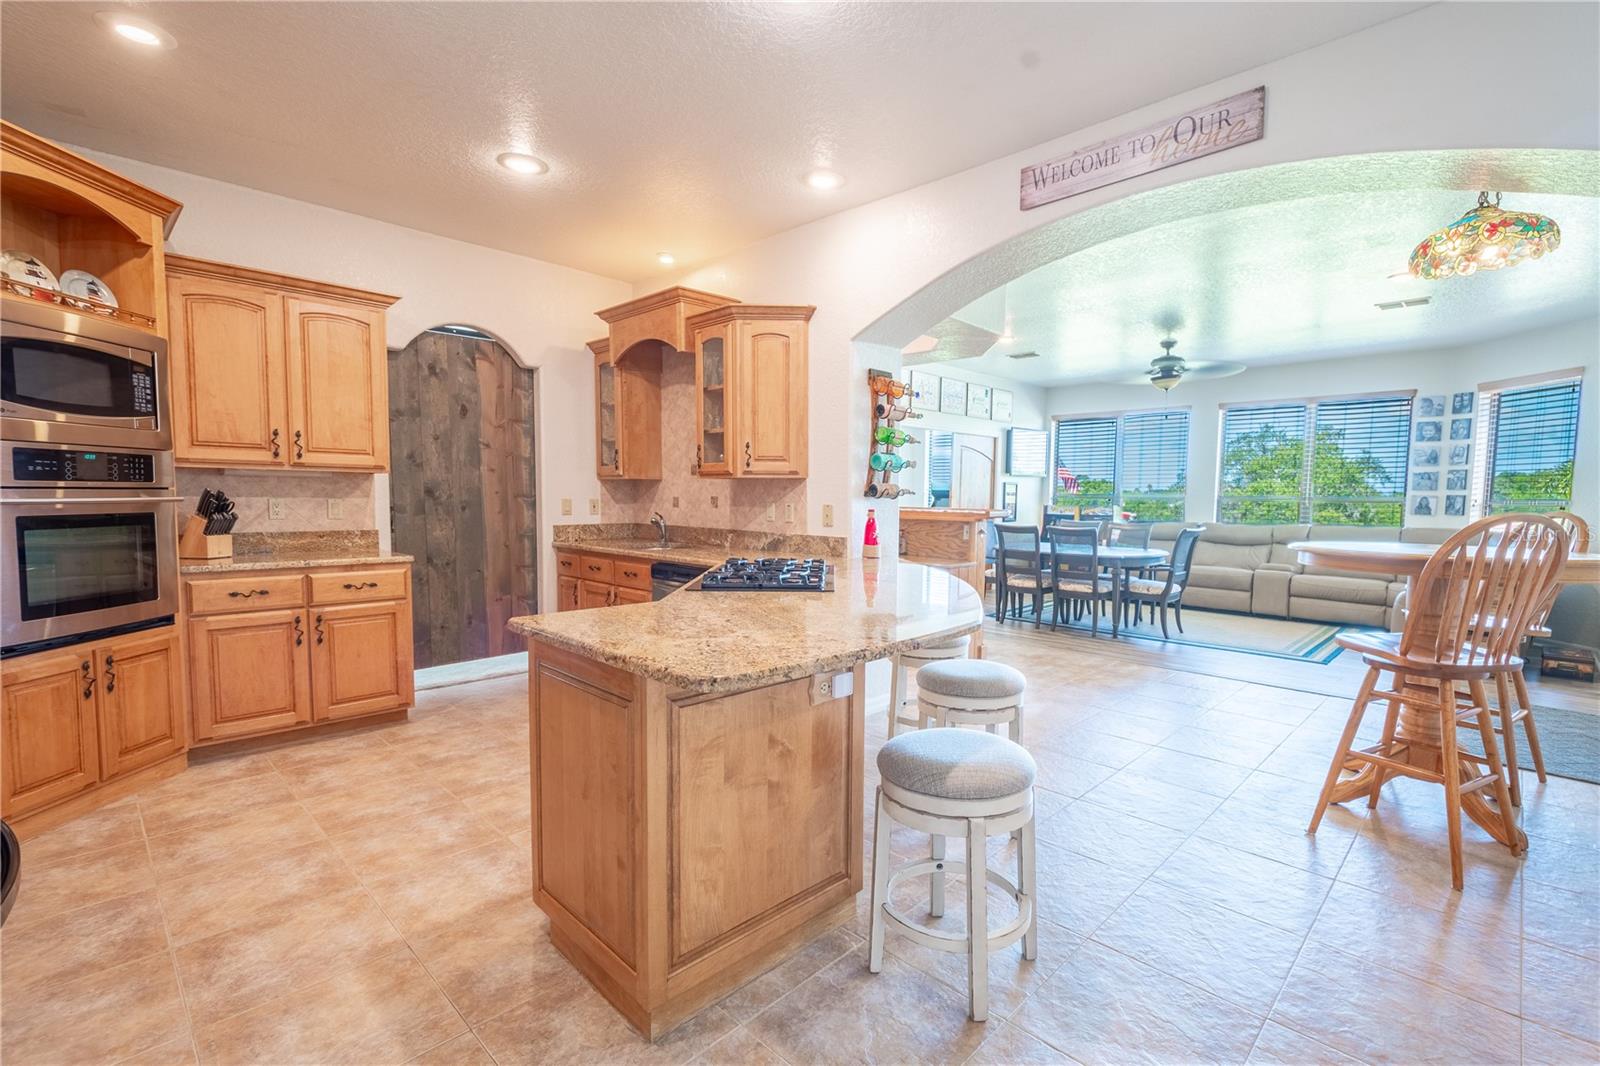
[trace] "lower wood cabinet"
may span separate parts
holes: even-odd
[[[604,582],[584,579],[579,582],[577,606],[582,609],[611,606],[614,586]]]
[[[414,700],[412,621],[409,569],[389,567],[256,572],[186,579],[185,601],[189,612],[191,700],[196,743],[223,741],[407,708]]]
[[[178,628],[166,627],[66,649],[37,653],[0,663],[0,725],[3,729],[4,762],[0,764],[0,815],[11,818],[34,812],[182,752],[187,746]]]
[[[652,597],[650,560],[621,556],[562,551],[557,553],[557,611],[649,602]]]

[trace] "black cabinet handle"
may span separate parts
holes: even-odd
[[[303,623],[302,616],[297,613],[294,618],[295,643],[297,647],[302,646],[304,642]]]
[[[324,643],[323,620],[323,615],[319,613],[315,618],[316,645],[321,645]]]
[[[357,590],[367,588],[375,588],[379,587],[379,583],[374,581],[366,581],[358,583],[344,583],[343,588],[347,590]]]
[[[83,694],[83,699],[88,700],[92,698],[94,686],[96,679],[92,673],[92,666],[90,660],[85,660],[81,662],[82,680],[84,685]]]
[[[304,455],[303,442],[303,434],[301,430],[296,430],[294,433],[295,459],[303,459]]]
[[[257,595],[266,596],[270,594],[270,589],[258,589],[241,591],[235,590],[228,593],[229,597],[234,598],[251,598]]]
[[[116,676],[114,668],[114,655],[108,653],[105,659],[106,679],[106,684],[105,691],[109,694],[115,692]]]
[[[695,469],[697,473],[701,470],[703,463],[703,444],[697,444],[696,449]]]
[[[272,458],[279,458],[281,453],[280,444],[280,428],[274,427],[271,431],[271,440]]]
[[[752,465],[751,442],[747,440],[745,443],[745,463],[746,469],[750,469]]]

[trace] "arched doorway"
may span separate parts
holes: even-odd
[[[391,454],[390,503],[394,550],[413,555],[414,645],[418,669],[520,652],[521,641],[505,629],[508,618],[537,611],[535,492],[533,441],[534,371],[521,366],[508,349],[491,334],[471,326],[447,325],[427,330],[389,356]]]

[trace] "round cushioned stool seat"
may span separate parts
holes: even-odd
[[[966,729],[936,728],[901,734],[886,742],[877,754],[877,767],[884,780],[902,789],[924,796],[956,800],[979,800],[996,799],[1022,792],[1033,785],[1037,771],[1033,758],[1019,745],[998,735]]]
[[[991,660],[951,659],[928,664],[919,669],[916,676],[918,690],[925,698],[942,696],[972,699],[996,699],[1022,695],[1026,687],[1024,675],[1014,668]]]

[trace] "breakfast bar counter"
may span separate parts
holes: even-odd
[[[509,626],[529,639],[534,896],[548,916],[551,940],[639,1031],[654,1039],[827,928],[849,920],[863,882],[862,838],[865,664],[979,627],[981,600],[968,584],[936,568],[887,559],[840,561],[831,591],[701,591],[695,582],[656,602],[517,618]]]

